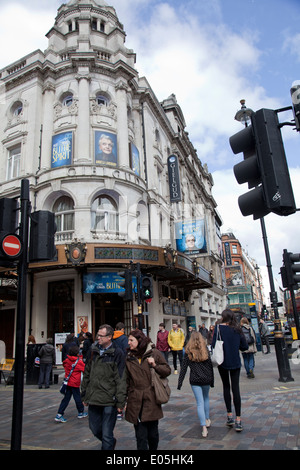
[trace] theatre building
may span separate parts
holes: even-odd
[[[221,222],[212,193],[213,181],[206,164],[202,163],[188,136],[182,111],[173,93],[160,103],[146,78],[138,75],[135,52],[125,46],[125,32],[114,8],[101,0],[73,0],[59,7],[53,26],[47,34],[48,46],[44,52],[37,50],[0,70],[1,107],[0,132],[0,198],[19,198],[22,179],[29,180],[31,212],[44,211],[54,212],[57,230],[55,235],[56,255],[49,261],[30,262],[28,268],[26,335],[33,334],[38,342],[62,332],[90,331],[95,335],[99,324],[125,322],[127,331],[139,324],[135,273],[138,265],[142,274],[149,274],[154,282],[152,302],[141,305],[143,326],[155,340],[159,322],[164,320],[168,329],[175,318],[186,331],[189,322],[197,326],[204,319],[207,325],[216,320],[225,303],[222,263],[220,229]],[[17,314],[16,289],[18,280],[15,270],[2,266],[0,281],[0,339],[7,343],[7,356],[11,355]],[[119,272],[126,269],[133,271],[133,300],[125,301],[120,295]]]

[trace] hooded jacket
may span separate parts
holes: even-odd
[[[55,353],[55,349],[53,345],[48,343],[44,345],[43,345],[40,350],[38,354],[40,358],[40,363],[43,364],[55,364],[55,358],[56,360]]]
[[[172,373],[169,365],[168,365],[160,351],[157,350],[151,342],[147,347],[146,351],[140,360],[129,351],[126,361],[127,391],[127,402],[125,418],[129,423],[137,424],[139,420],[143,422],[160,420],[163,416],[162,407],[156,403],[154,390],[152,386],[152,382],[150,366],[147,360],[148,357],[153,357],[156,363],[155,370],[163,379]]]
[[[120,330],[116,330],[114,333],[113,337],[113,341],[116,346],[123,350],[124,353],[127,354],[128,343],[128,339],[126,335]]]
[[[184,341],[185,337],[183,332],[179,327],[176,332],[174,329],[170,330],[169,334],[168,335],[168,343],[171,349],[175,351],[182,350],[184,345]]]

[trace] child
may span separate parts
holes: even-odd
[[[58,413],[55,418],[55,421],[63,423],[67,421],[63,415],[69,403],[72,396],[72,394],[78,411],[78,418],[85,418],[88,414],[84,410],[84,406],[82,402],[80,394],[81,374],[84,371],[85,365],[81,358],[78,357],[79,353],[79,347],[75,345],[72,345],[69,350],[67,357],[63,362],[63,364],[65,371],[65,378],[67,378],[71,370],[73,364],[78,360],[68,381],[67,389],[66,393],[59,406]]]

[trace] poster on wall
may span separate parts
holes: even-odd
[[[102,164],[114,167],[118,166],[117,165],[117,136],[111,133],[103,131],[95,131],[95,142],[94,146],[95,158],[95,164]]]
[[[52,145],[51,164],[51,168],[55,168],[63,166],[72,164],[73,139],[73,132],[65,132],[52,137]]]
[[[130,160],[130,166],[136,175],[140,176],[140,159],[139,152],[136,146],[132,143],[129,144]]]
[[[84,333],[88,332],[88,316],[84,316],[82,315],[77,317],[77,331],[80,333]]]
[[[188,254],[192,254],[207,253],[207,247],[205,229],[205,219],[203,218],[201,219],[193,219],[181,221],[175,223],[175,234],[177,249],[179,251]]]
[[[225,267],[225,271],[226,283],[227,286],[239,286],[244,284],[242,269],[242,265],[236,265],[229,267]]]

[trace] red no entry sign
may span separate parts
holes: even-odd
[[[3,238],[2,243],[2,249],[3,251],[7,256],[14,257],[18,256],[21,252],[22,246],[20,239],[15,235],[8,235]]]

